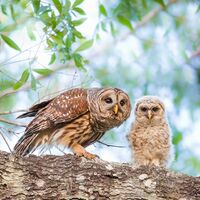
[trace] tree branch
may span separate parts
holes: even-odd
[[[109,200],[125,200],[129,199],[142,200],[200,200],[200,179],[197,177],[191,177],[181,174],[174,173],[161,168],[147,168],[149,167],[133,168],[129,164],[109,163],[99,159],[91,160],[87,160],[83,158],[79,158],[73,155],[68,154],[64,156],[46,156],[40,157],[32,156],[24,158],[18,157],[14,157],[14,155],[3,152],[0,152],[0,196],[2,200],[9,199],[27,199],[31,200],[38,199],[46,199],[51,200],[55,199],[60,200],[70,200],[75,199],[88,200],[92,199]]]
[[[8,89],[4,91],[0,94],[0,98],[4,97],[8,95],[14,94],[22,91],[27,90],[31,88],[31,84],[32,83],[28,82],[26,83],[21,87],[17,90],[12,89]],[[49,77],[56,72],[65,68],[67,66],[62,65],[58,67],[52,72],[52,73],[45,76],[46,75],[42,76],[40,76],[40,77],[36,79],[39,81],[40,81],[44,79]]]
[[[139,29],[144,26],[149,22],[163,10],[170,6],[171,5],[178,2],[178,0],[169,0],[169,2],[167,3],[165,7],[160,6],[154,9],[144,16],[141,21],[140,21],[135,25],[134,29],[135,31]],[[131,33],[130,31],[120,36],[117,40],[117,42],[122,41],[126,39],[127,39],[128,36],[131,35],[132,31]]]
[[[6,123],[12,125],[24,127],[28,126],[26,124],[13,121],[8,120],[0,117],[0,122]]]
[[[0,112],[0,115],[7,115],[16,113],[21,112],[27,112],[27,110],[25,109],[21,109],[21,110],[7,111]]]

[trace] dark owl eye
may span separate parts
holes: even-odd
[[[156,112],[160,109],[157,107],[153,107],[152,110],[154,112]]]
[[[124,106],[126,102],[125,101],[124,99],[120,101],[120,105],[123,106]]]
[[[105,102],[109,104],[113,103],[113,100],[109,97],[105,99]]]
[[[147,110],[147,108],[146,107],[142,107],[139,109],[143,112],[146,112]]]

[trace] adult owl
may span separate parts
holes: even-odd
[[[128,137],[131,145],[134,164],[137,166],[144,165],[153,165],[157,166],[166,167],[170,158],[172,154],[172,146],[171,141],[170,128],[167,120],[165,111],[165,107],[162,101],[158,97],[154,96],[145,96],[141,98],[136,102],[135,111],[135,119],[132,125],[131,131]]]
[[[47,145],[53,144],[66,146],[72,150],[76,155],[85,157],[92,160],[96,155],[87,152],[84,148],[98,140],[102,137],[107,130],[120,125],[130,116],[131,106],[129,98],[127,94],[118,88],[92,88],[90,89],[76,88],[67,91],[50,100],[42,102],[31,107],[27,113],[22,114],[19,118],[30,117],[35,117],[28,125],[23,136],[19,140],[14,149],[15,153],[24,156],[34,151],[38,147],[46,144]]]

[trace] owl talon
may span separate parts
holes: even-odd
[[[79,153],[81,152],[77,153],[75,153],[76,155],[80,157],[84,157],[88,159],[93,159],[99,156],[97,156],[97,155],[89,153],[90,152],[85,151],[83,152]]]
[[[94,154],[92,154],[88,152],[80,145],[76,143],[77,144],[73,144],[71,147],[71,148],[76,155],[80,157],[84,157],[88,159],[93,159],[98,156]]]

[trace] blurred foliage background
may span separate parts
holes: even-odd
[[[23,125],[29,121],[20,121],[15,119],[20,112],[26,109],[34,103],[56,95],[64,90],[74,87],[93,87],[110,86],[122,88],[129,93],[134,106],[134,100],[143,95],[156,95],[161,97],[167,106],[169,121],[172,128],[175,153],[175,160],[170,168],[174,170],[193,175],[200,175],[200,59],[200,1],[196,0],[114,0],[98,0],[93,1],[87,0],[1,0],[0,4],[0,146],[0,150],[10,151],[23,131]],[[130,155],[126,137],[134,116],[132,115],[130,119],[119,128],[110,131],[100,140],[108,144],[126,145],[123,149],[106,146],[98,143],[93,147],[88,147],[105,159],[111,161],[130,162]]]

